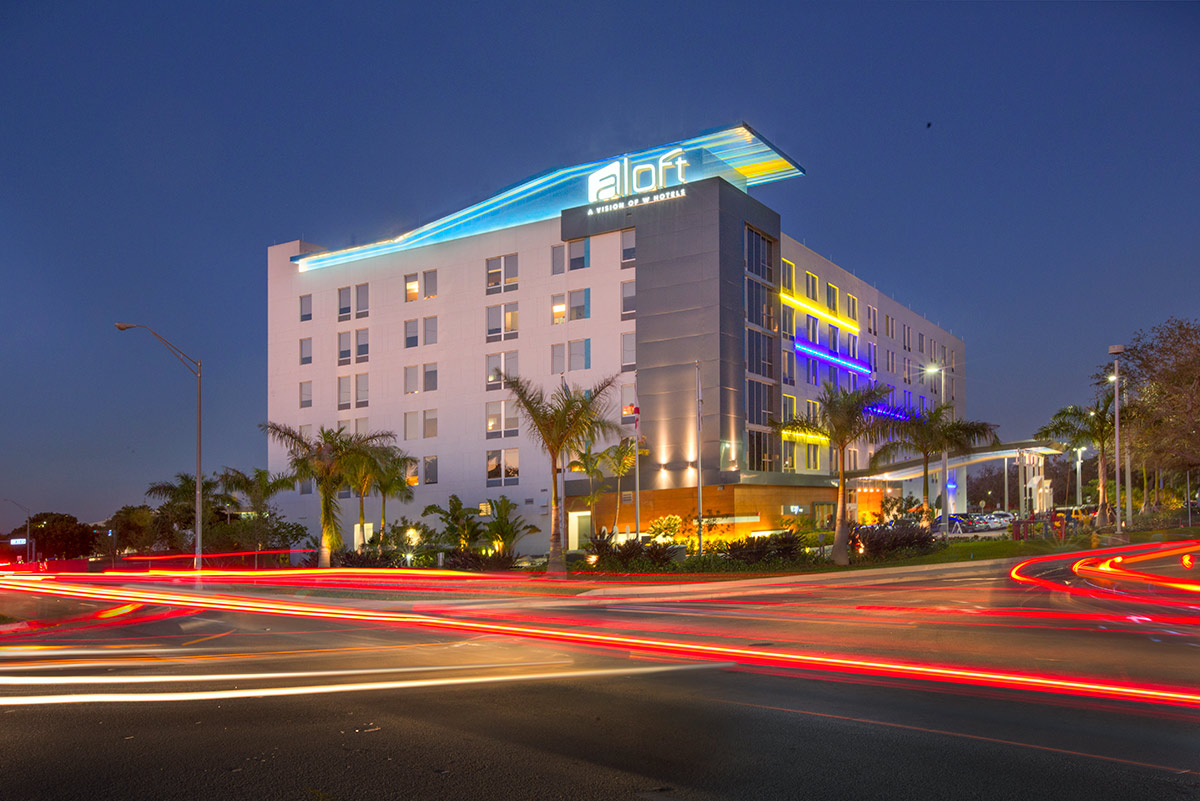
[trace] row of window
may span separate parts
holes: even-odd
[[[487,487],[514,486],[519,485],[519,451],[515,448],[510,449],[490,450],[485,452],[485,479]],[[423,485],[435,485],[439,483],[438,458],[435,454],[414,459],[406,468],[406,483],[411,486]],[[313,494],[313,483],[310,479],[301,481],[299,485],[299,494],[304,495]],[[354,494],[350,487],[344,485],[338,492],[338,498],[351,498]]]
[[[338,288],[337,295],[338,321],[346,321],[355,318],[364,318],[369,316],[369,284],[363,283],[350,288],[350,286]],[[299,317],[301,322],[311,321],[313,317],[313,311],[312,294],[299,296]],[[354,301],[352,309],[352,296]]]

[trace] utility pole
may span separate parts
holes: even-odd
[[[696,376],[696,420],[697,424],[696,453],[697,479],[697,555],[703,555],[703,528],[704,522],[702,484],[702,395],[700,360],[695,360]]]

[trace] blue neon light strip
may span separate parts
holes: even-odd
[[[302,272],[364,259],[511,227],[556,218],[564,209],[588,205],[587,179],[590,174],[615,160],[607,158],[585,164],[553,171],[510,188],[486,200],[391,239],[363,246],[318,254],[301,255],[293,258]],[[803,175],[805,170],[744,124],[707,133],[693,138],[617,157],[635,163],[648,161],[676,147],[690,154],[687,175],[689,183],[720,175],[741,188]]]
[[[897,408],[886,407],[882,406],[875,406],[873,407],[868,407],[864,410],[869,414],[876,416],[883,417],[904,421],[911,419],[911,415],[904,412]]]
[[[873,372],[868,365],[848,358],[843,357],[798,341],[794,344],[796,350],[807,355],[845,368],[864,375],[869,375]]]

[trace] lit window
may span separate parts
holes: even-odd
[[[626,229],[621,232],[621,244],[622,252],[621,259],[625,266],[629,266],[628,263],[636,260],[636,229]]]
[[[486,469],[487,487],[518,485],[519,481],[519,463],[518,450],[514,448],[500,450],[486,451]]]
[[[502,260],[499,256],[486,259],[486,279],[485,284],[486,290],[486,294],[496,294],[502,292]]]
[[[846,314],[849,319],[857,321],[858,317],[857,300],[855,296],[847,294],[846,299]]]
[[[636,368],[636,334],[631,332],[621,334],[622,360],[622,371],[632,370]]]
[[[634,422],[637,412],[636,393],[636,386],[632,384],[621,385],[621,406],[622,422],[627,424]]]
[[[505,437],[514,437],[518,435],[517,407],[515,401],[495,401],[486,403],[486,438],[490,439]]]
[[[312,360],[312,338],[304,338],[299,341],[300,354],[299,359],[301,365],[311,364]]]
[[[305,295],[299,297],[300,309],[300,322],[312,320],[312,295]]]
[[[568,370],[573,371],[588,369],[590,368],[590,339],[572,341],[568,343]]]
[[[509,303],[504,305],[504,340],[516,338],[518,333],[518,303]]]
[[[300,408],[308,408],[312,406],[312,381],[306,381],[299,384],[299,404]]]
[[[419,300],[419,287],[418,274],[414,273],[405,275],[405,302],[412,302]]]
[[[356,301],[356,318],[363,318],[369,316],[369,284],[360,284],[355,287]]]
[[[817,318],[808,314],[806,317],[806,339],[814,345],[819,344],[819,322]]]
[[[783,399],[781,419],[786,422],[796,416],[796,398],[790,395],[784,394]]]
[[[820,450],[818,445],[809,443],[806,447],[805,469],[812,470],[820,470],[819,461]]]
[[[552,325],[556,325],[565,322],[566,318],[566,298],[565,294],[557,294],[551,296]]]
[[[415,486],[419,484],[418,470],[418,466],[415,460],[405,465],[406,479],[406,483],[410,486]]]
[[[569,297],[568,315],[570,320],[575,320],[586,319],[590,317],[590,289],[583,289],[570,292]]]
[[[368,329],[358,329],[355,333],[355,348],[355,358],[356,362],[364,362],[368,361],[369,355],[369,348]]]
[[[349,320],[351,315],[351,287],[343,287],[338,289],[338,320],[341,321]]]
[[[518,258],[517,254],[503,256],[503,269],[504,291],[511,291],[517,289],[518,281]]]
[[[436,298],[438,293],[437,284],[437,270],[429,270],[423,272],[424,293],[423,297],[427,299]]]
[[[357,374],[355,377],[355,404],[356,408],[360,408],[367,407],[369,402],[369,374]]]
[[[423,431],[424,438],[433,438],[437,436],[437,409],[424,410]]]
[[[569,262],[568,266],[569,270],[576,270],[590,267],[590,240],[586,238],[581,240],[576,240],[569,243]]]
[[[787,341],[793,341],[795,334],[795,312],[793,308],[784,304],[781,310],[782,330],[783,338]]]
[[[781,259],[781,287],[783,291],[790,293],[794,292],[794,279],[795,269],[794,264],[785,259]]]

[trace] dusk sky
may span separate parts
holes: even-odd
[[[547,170],[665,143],[744,119],[804,167],[808,175],[751,190],[781,215],[784,231],[966,340],[967,415],[999,424],[1002,439],[1026,438],[1060,406],[1090,399],[1089,377],[1112,345],[1173,315],[1196,318],[1200,232],[1200,5],[679,3],[675,4],[113,3],[8,2],[0,6],[0,276],[0,370],[0,497],[98,522],[122,505],[142,503],[147,484],[194,470],[195,380],[147,331],[117,332],[116,320],[150,325],[204,365],[204,470],[266,466],[266,439],[255,427],[266,418],[266,247],[296,238],[334,248],[394,236]],[[22,510],[0,502],[0,531],[24,522]]]

